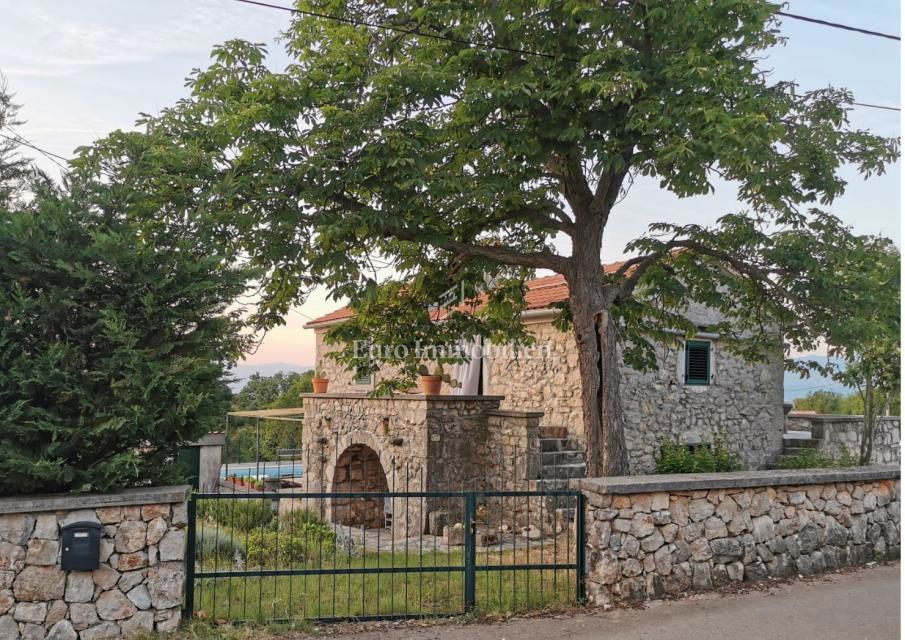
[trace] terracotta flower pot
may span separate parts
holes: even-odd
[[[318,394],[322,394],[327,393],[328,386],[329,380],[325,378],[313,378],[312,382],[314,393]]]
[[[419,378],[424,395],[441,395],[442,376],[430,375],[425,376],[423,375]]]

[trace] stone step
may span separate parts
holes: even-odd
[[[548,478],[564,479],[581,478],[586,477],[586,465],[583,463],[573,464],[575,463],[556,466],[543,466],[541,470],[541,478]]]
[[[568,439],[568,428],[564,426],[539,426],[539,437],[545,439]]]
[[[569,443],[568,439],[562,438],[540,438],[540,449],[542,453],[547,452],[557,452],[566,450],[569,450]]]
[[[543,467],[552,466],[557,466],[565,464],[577,464],[585,462],[583,451],[573,450],[561,451],[542,452],[541,457],[541,463]]]
[[[818,448],[821,444],[821,440],[812,438],[804,439],[800,438],[790,439],[783,439],[783,450],[787,451],[791,449],[803,449],[808,448],[813,449]]]
[[[804,453],[816,451],[814,447],[794,447],[784,446],[781,455],[788,457],[794,457]]]
[[[570,479],[546,478],[533,480],[534,486],[531,488],[536,491],[561,491],[570,489]]]

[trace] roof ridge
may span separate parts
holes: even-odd
[[[550,275],[530,279],[524,282],[527,291],[525,297],[525,310],[536,310],[550,308],[552,304],[568,299],[568,294],[563,295],[551,294],[543,294],[543,292],[564,286],[568,289],[568,283],[563,274],[555,273]],[[346,306],[323,315],[310,321],[303,326],[307,328],[313,328],[329,322],[337,322],[351,317],[353,313],[351,309]],[[612,273],[623,265],[625,261],[614,262],[600,264],[604,273]],[[535,293],[536,299],[530,301],[531,295]],[[478,305],[471,304],[473,308]]]

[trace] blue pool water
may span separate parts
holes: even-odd
[[[262,462],[256,463],[232,463],[228,465],[221,465],[220,474],[221,479],[225,479],[227,475],[232,476],[260,478],[269,477],[293,477],[300,478],[303,474],[302,464],[298,463],[291,463],[272,461]]]

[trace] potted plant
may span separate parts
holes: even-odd
[[[431,375],[425,365],[421,365],[418,371],[423,394],[426,395],[440,395],[442,391],[441,388],[442,383],[446,383],[451,387],[459,387],[458,383],[454,380],[448,374],[444,372],[442,364],[438,363]]]
[[[325,376],[323,371],[320,367],[316,367],[312,381],[313,389],[315,394],[323,394],[327,392],[329,381]]]

